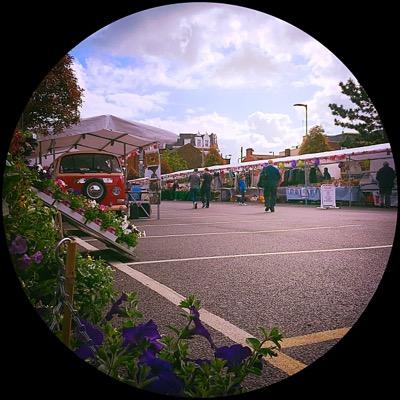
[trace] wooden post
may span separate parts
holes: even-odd
[[[56,221],[55,219],[57,229],[59,234],[60,239],[62,239],[64,238],[63,229],[62,216],[60,212],[58,211],[57,210],[56,217]]]
[[[76,251],[76,241],[72,241],[68,243],[67,250],[66,262],[65,275],[65,284],[64,284],[66,300],[73,307],[74,284],[76,275],[75,269]],[[72,318],[72,313],[70,309],[67,305],[64,305],[64,311],[62,327],[62,339],[64,343],[67,347],[70,347],[71,330]]]

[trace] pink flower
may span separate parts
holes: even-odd
[[[61,189],[63,189],[67,187],[67,185],[62,179],[58,178],[55,181],[56,185]]]
[[[106,212],[107,208],[105,205],[101,204],[99,206],[100,211],[104,212],[105,210]]]

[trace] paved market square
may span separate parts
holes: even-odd
[[[184,321],[177,304],[189,294],[195,294],[202,302],[201,318],[209,329],[218,346],[244,342],[246,337],[259,336],[258,326],[269,328],[277,326],[283,334],[282,350],[277,358],[269,359],[261,377],[248,378],[246,385],[250,390],[272,384],[298,372],[315,361],[340,340],[358,319],[371,299],[383,275],[392,249],[397,217],[397,208],[385,209],[355,206],[324,210],[318,209],[316,205],[278,204],[275,213],[265,212],[261,204],[255,202],[242,207],[235,203],[212,202],[209,209],[192,209],[192,202],[176,201],[163,201],[160,207],[160,219],[157,219],[157,206],[153,204],[151,217],[132,220],[138,227],[146,232],[146,237],[139,239],[135,259],[130,259],[114,250],[108,249],[100,242],[74,230],[66,233],[77,237],[79,249],[106,258],[115,270],[117,291],[136,291],[139,296],[139,307],[146,317],[155,320],[162,333],[169,333],[168,324],[178,325]],[[206,356],[212,353],[205,338],[196,338],[193,345],[199,356]]]

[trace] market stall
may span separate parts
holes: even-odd
[[[332,183],[335,187],[336,200],[343,205],[361,204],[368,205],[377,205],[378,187],[376,181],[376,173],[384,161],[388,161],[390,166],[394,169],[394,163],[391,148],[389,143],[317,153],[277,158],[273,159],[275,166],[279,168],[281,175],[281,183],[278,189],[278,201],[283,202],[300,201],[306,203],[316,203],[320,201],[320,188],[321,184]],[[257,186],[260,173],[267,160],[259,160],[231,165],[218,165],[207,168],[214,174],[212,191],[219,194],[218,199],[222,201],[236,201],[238,193],[238,176],[245,175],[248,188],[246,195],[248,201],[262,201],[262,193]],[[169,183],[177,179],[180,186],[177,199],[188,200],[188,177],[193,170],[186,170],[162,175],[161,182],[164,193],[168,188]],[[397,206],[397,191],[394,191],[392,197],[392,205]],[[327,180],[322,176],[326,167],[331,178]],[[203,168],[199,168],[199,173],[202,174]]]

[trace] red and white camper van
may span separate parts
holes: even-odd
[[[95,151],[80,151],[78,152],[65,153],[56,159],[54,163],[53,176],[61,179],[67,184],[68,190],[74,193],[83,195],[92,200],[116,210],[121,210],[126,209],[126,195],[124,174],[118,157],[110,153]]]

